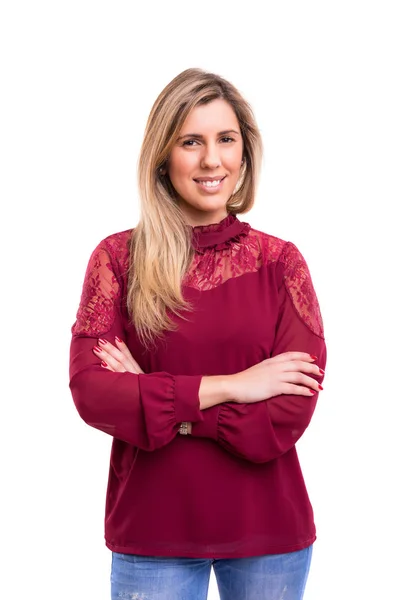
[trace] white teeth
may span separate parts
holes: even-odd
[[[203,185],[207,187],[216,187],[220,184],[221,180],[217,180],[213,181],[199,181],[200,184]]]

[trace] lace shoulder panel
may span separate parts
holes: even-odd
[[[115,319],[117,308],[121,295],[121,287],[118,281],[120,275],[124,276],[127,271],[129,260],[129,240],[131,230],[110,236],[101,242],[94,250],[89,260],[85,275],[80,303],[77,313],[76,320],[72,328],[72,334],[97,337],[109,331]]]
[[[288,241],[284,246],[278,261],[283,264],[284,272],[284,281],[286,289],[293,303],[295,309],[303,321],[313,333],[322,338],[324,337],[323,324],[322,318],[318,301],[309,270],[305,260],[295,245]]]
[[[284,247],[287,242],[277,237],[259,230],[251,228],[249,234],[249,243],[251,243],[253,250],[253,254],[257,255],[257,259],[259,266],[263,265],[267,265],[278,261]]]

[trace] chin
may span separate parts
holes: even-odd
[[[227,212],[226,205],[227,201],[223,202],[211,202],[211,198],[207,203],[202,199],[197,202],[193,202],[181,201],[181,207],[184,213],[187,217],[190,224],[195,225],[208,224],[220,222],[222,220],[227,216]]]
[[[203,212],[212,213],[226,213],[227,211],[226,206],[227,202],[223,202],[225,203],[214,203],[216,204],[208,203],[200,203],[196,206],[192,205],[193,210],[198,210]]]

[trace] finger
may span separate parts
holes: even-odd
[[[295,360],[296,361],[289,361],[284,365],[282,365],[284,371],[297,371],[305,373],[314,375],[320,377],[325,373],[319,366],[312,362],[308,362]]]
[[[123,372],[127,371],[129,372],[136,373],[135,367],[128,362],[125,358],[121,351],[116,348],[110,343],[103,339],[98,340],[98,345],[93,348],[93,353],[97,356],[109,366],[111,371],[118,372]]]
[[[138,373],[143,373],[143,371],[140,366],[137,362],[133,357],[129,349],[123,340],[122,340],[116,336],[115,335],[115,340],[117,347],[122,353],[127,361],[132,364]]]
[[[103,353],[98,355],[109,364],[113,365],[117,371],[121,371],[116,362],[117,361],[124,367],[122,370],[137,374],[144,372],[133,358],[128,348],[118,337],[115,342],[122,346],[124,346],[125,352],[116,347],[110,342],[103,338],[99,338],[97,347],[101,349]]]
[[[288,372],[284,374],[284,380],[289,383],[303,386],[318,392],[324,390],[320,383],[313,378],[303,373],[299,372]]]
[[[101,357],[105,359],[113,358],[118,361],[122,363],[124,356],[121,351],[112,344],[103,338],[99,338],[97,346],[102,352]]]
[[[268,360],[276,362],[297,361],[301,361],[309,363],[313,363],[317,358],[316,356],[308,353],[303,352],[289,351],[290,352],[285,352],[277,355]]]
[[[309,397],[313,397],[317,394],[317,390],[311,389],[305,386],[293,384],[286,384],[288,385],[284,387],[284,389],[283,393],[289,395],[299,395]]]
[[[113,372],[127,372],[127,370],[124,365],[109,355],[106,362],[104,359],[101,362],[101,366],[104,368]]]
[[[117,347],[107,340],[103,338],[99,338],[98,341],[98,347],[100,348],[109,355],[115,358],[115,359],[122,360],[123,356],[122,352]]]
[[[103,368],[112,372],[113,371],[109,366],[103,359],[101,362],[101,365]]]

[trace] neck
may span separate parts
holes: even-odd
[[[194,227],[201,226],[205,226],[218,223],[228,216],[228,212],[225,206],[221,209],[213,211],[202,211],[186,205],[180,205],[181,209],[183,213],[186,223],[190,226]]]

